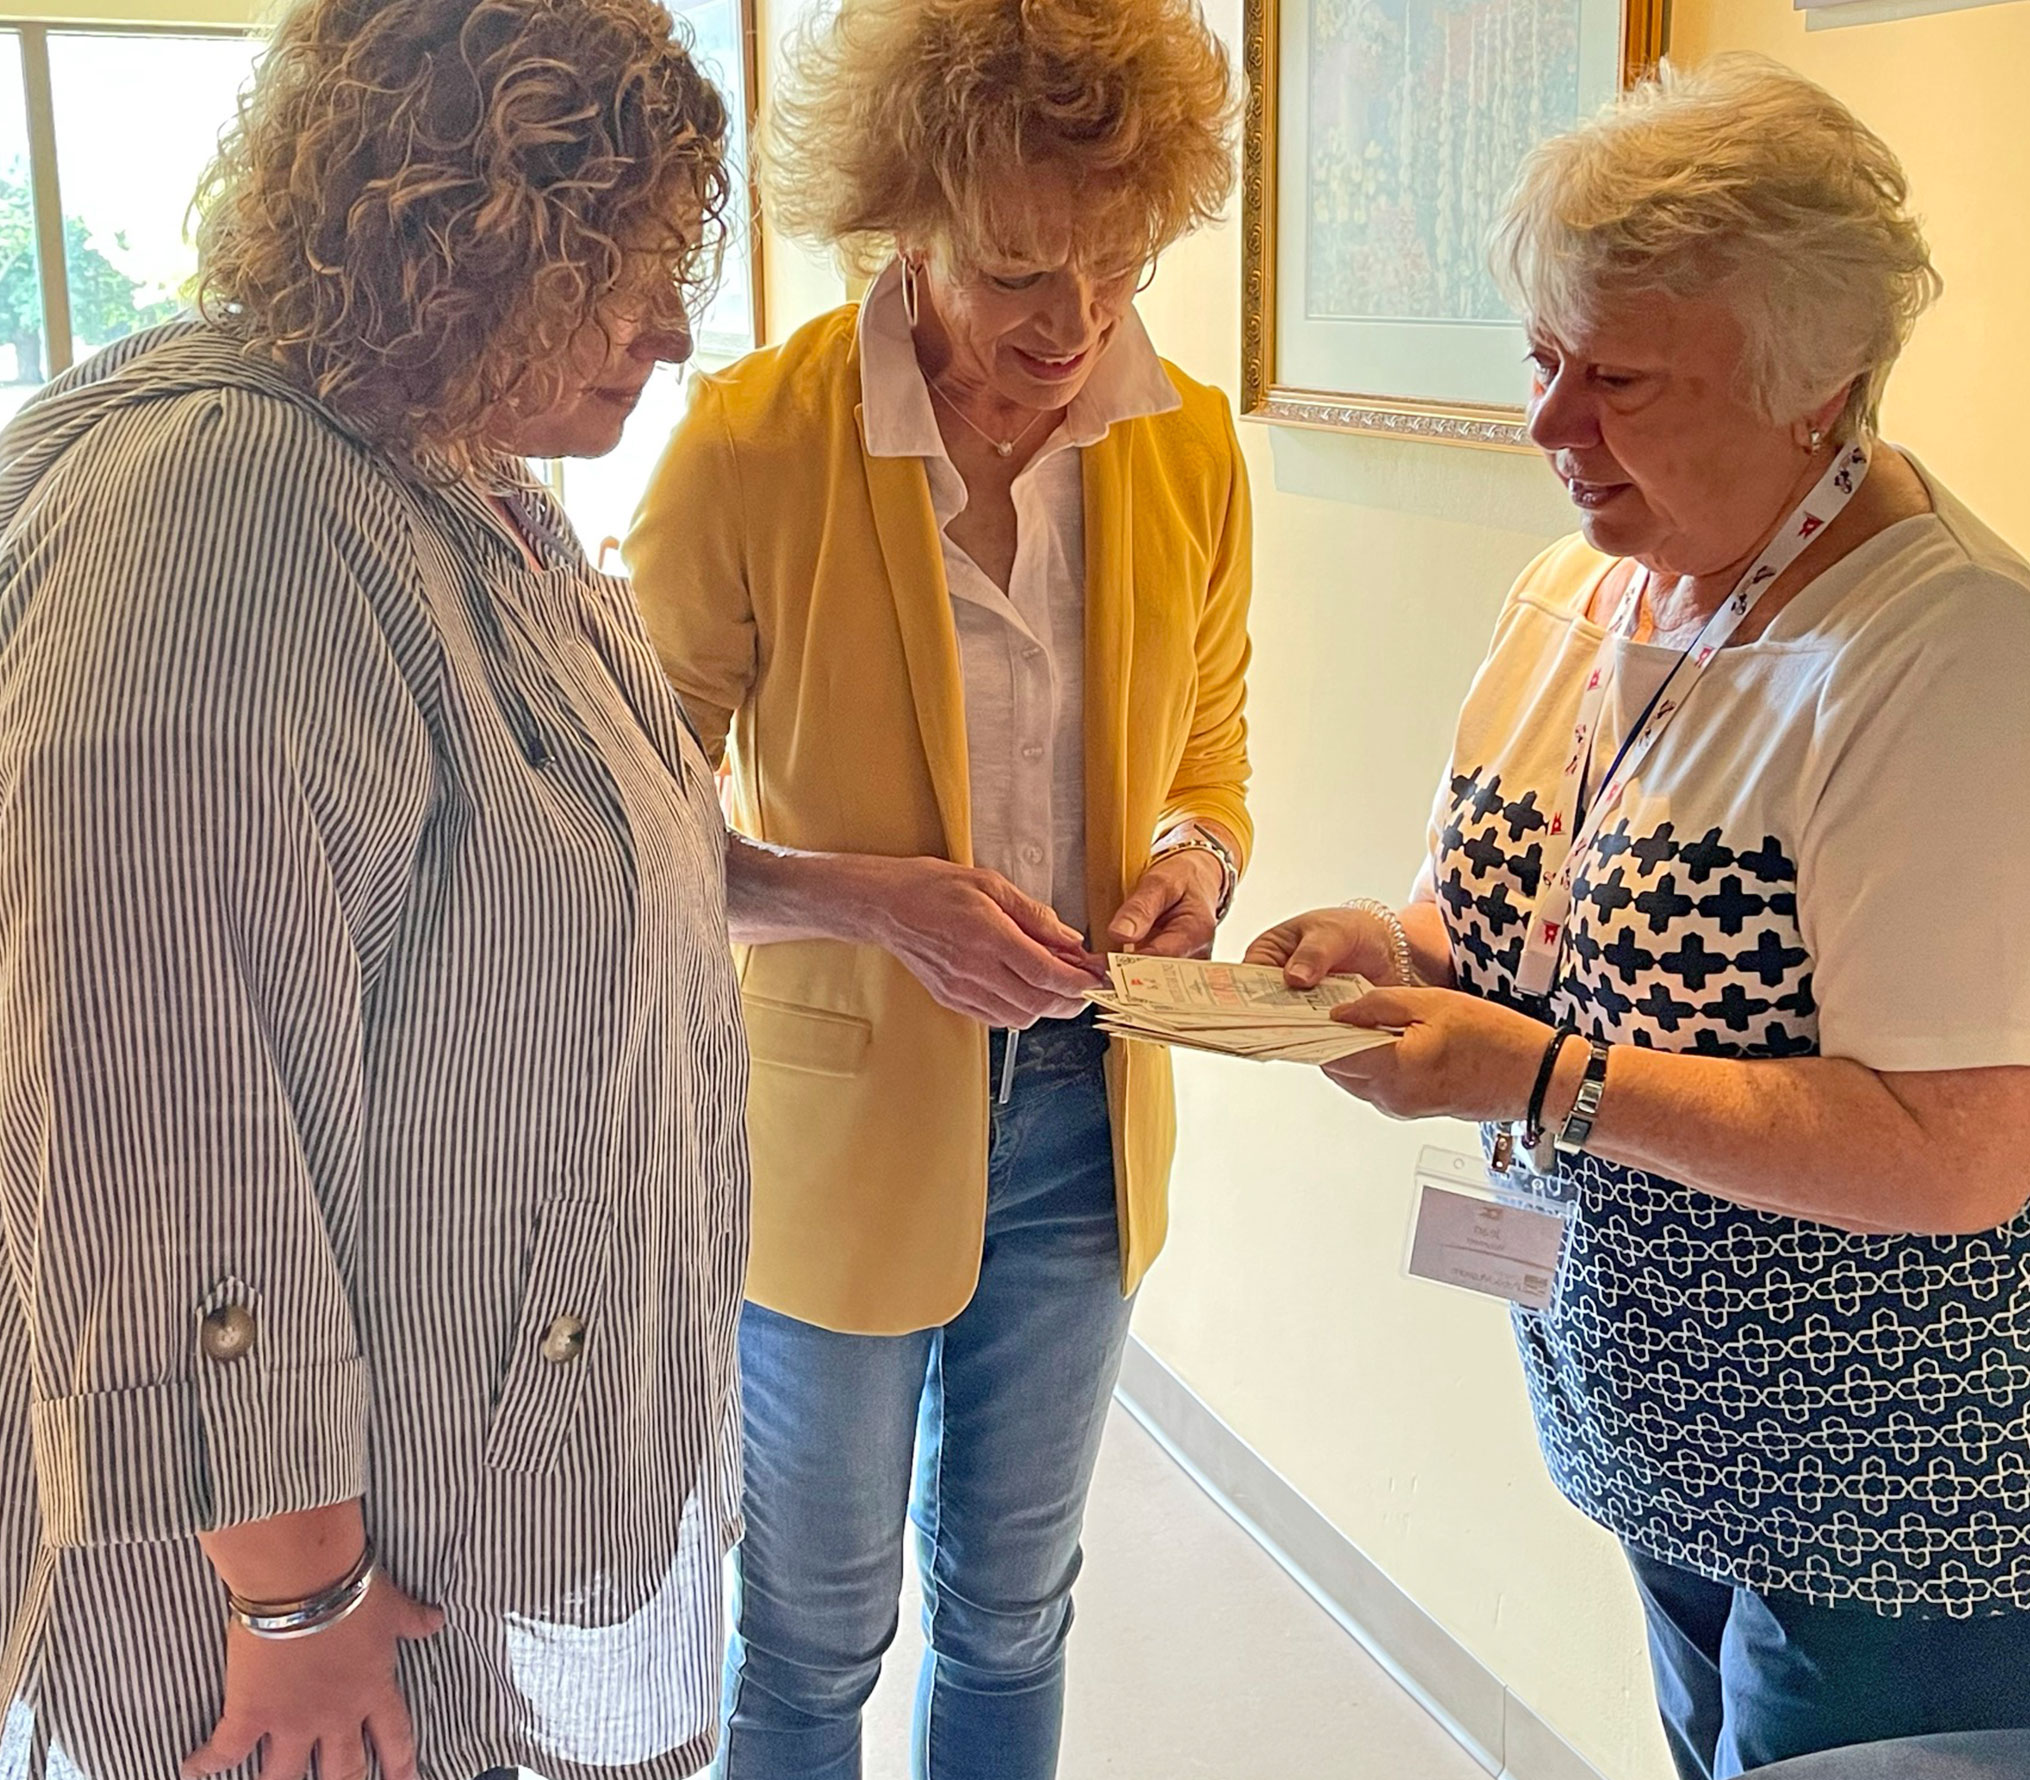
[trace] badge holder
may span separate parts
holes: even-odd
[[[1563,1258],[1576,1199],[1575,1184],[1558,1177],[1539,1176],[1519,1167],[1496,1175],[1479,1156],[1429,1145],[1421,1151],[1416,1172],[1417,1201],[1404,1264],[1409,1275],[1508,1300],[1539,1312],[1549,1307]]]

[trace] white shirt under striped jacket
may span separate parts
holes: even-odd
[[[547,567],[528,571],[476,492],[407,482],[283,379],[204,328],[182,323],[113,350],[57,383],[0,436],[0,1359],[0,1588],[11,1623],[1,1683],[0,1776],[168,1777],[217,1714],[223,1597],[193,1537],[202,1528],[358,1496],[392,1577],[450,1619],[402,1659],[428,1780],[520,1763],[560,1780],[683,1775],[710,1754],[720,1636],[719,1561],[737,1526],[733,1342],[745,1247],[744,1054],[723,924],[722,834],[712,783],[620,585],[590,571],[555,509],[529,489]],[[203,1319],[235,1304],[254,1318],[250,1353],[209,1358]],[[551,1339],[559,1317],[583,1321],[583,1352]]]

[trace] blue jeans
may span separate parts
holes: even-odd
[[[1102,1066],[1105,1041],[1087,1022],[1044,1023],[1021,1036],[1010,1103],[992,1107],[983,1267],[973,1300],[949,1325],[898,1337],[836,1334],[750,1304],[742,1317],[746,1537],[734,1556],[734,1632],[726,1671],[721,1780],[858,1780],[862,1713],[897,1625],[906,1523],[914,1521],[927,1647],[916,1698],[911,1767],[918,1780],[1047,1780],[1055,1773],[1062,1720],[1065,1656],[1084,1507],[1132,1310],[1123,1299],[1111,1137]],[[1004,1037],[994,1035],[990,1079],[998,1085]]]
[[[2030,1726],[2030,1611],[1967,1619],[1881,1615],[1865,1608],[1827,1608],[1787,1593],[1766,1595],[1703,1578],[1627,1549],[1647,1619],[1653,1672],[1670,1750],[1681,1780],[1728,1780],[1769,1763],[1847,1745],[1902,1737]]]

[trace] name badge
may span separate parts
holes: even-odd
[[[1416,1178],[1418,1194],[1405,1269],[1410,1275],[1504,1299],[1537,1311],[1551,1303],[1568,1236],[1572,1207],[1553,1198],[1517,1191],[1504,1176],[1498,1183],[1478,1157],[1429,1146],[1420,1155]]]

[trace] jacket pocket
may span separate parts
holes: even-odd
[[[607,1206],[593,1200],[551,1200],[540,1208],[516,1330],[489,1425],[485,1453],[488,1465],[513,1473],[553,1472],[566,1447],[602,1343],[612,1245],[612,1218]]]
[[[860,1070],[871,1042],[872,1024],[864,1019],[746,993],[742,998],[750,1055],[756,1062],[817,1074],[849,1077]]]

